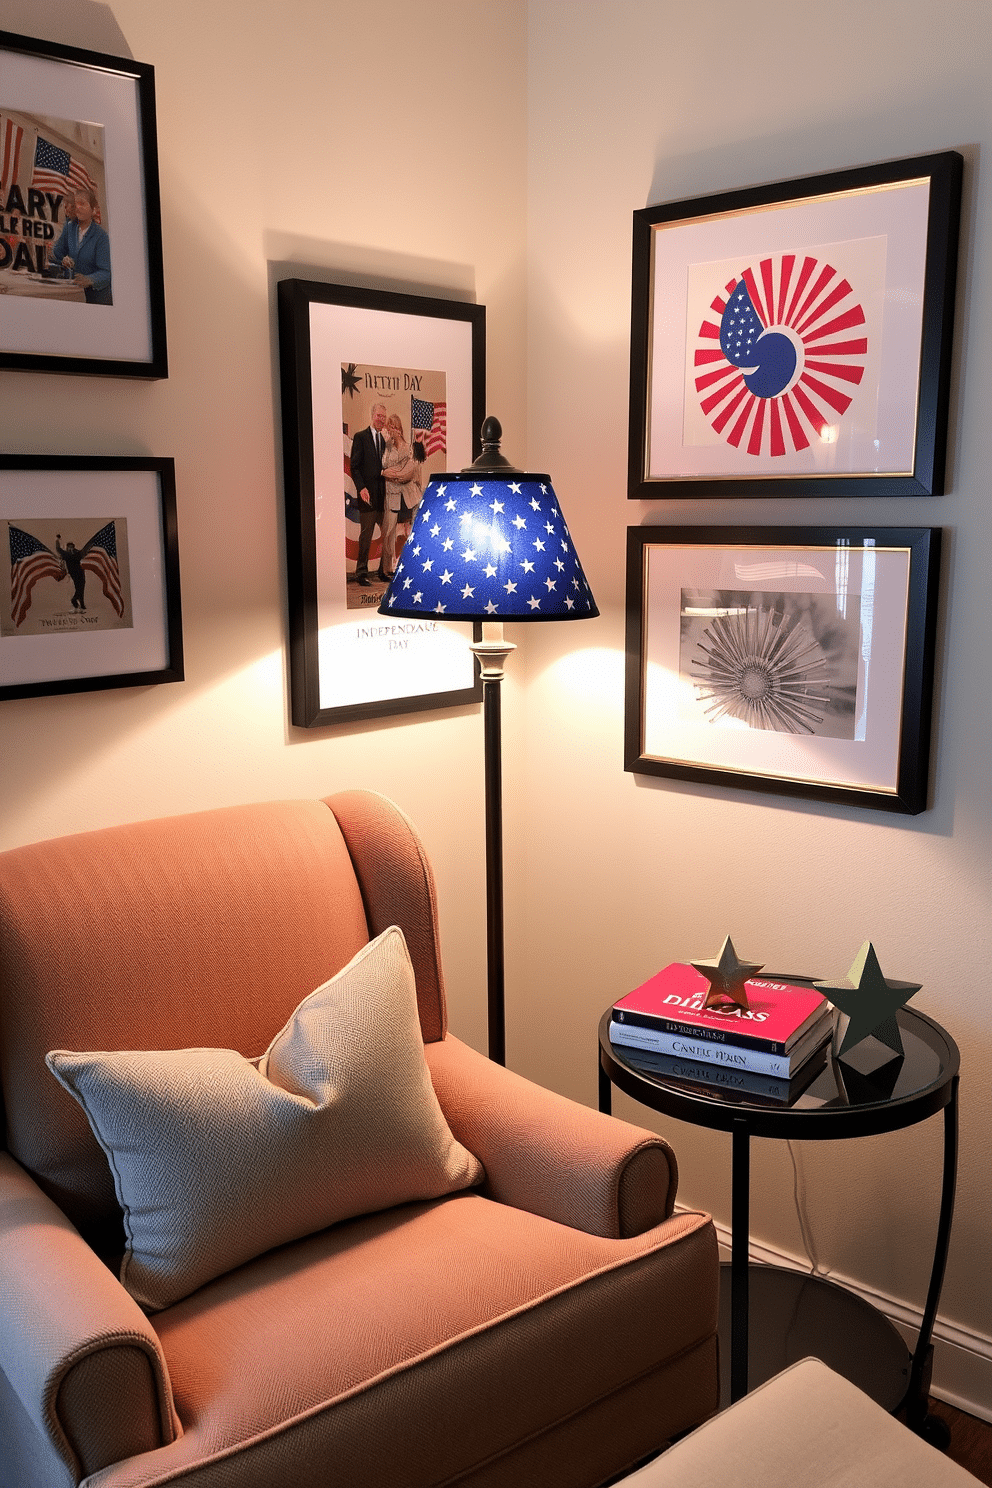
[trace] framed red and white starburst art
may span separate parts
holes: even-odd
[[[645,208],[634,213],[628,495],[643,498],[732,495],[930,495],[943,493],[962,165],[959,153],[945,152]]]
[[[819,798],[913,815],[927,809],[940,538],[940,528],[784,528],[641,527],[628,529],[625,769],[708,784]]]

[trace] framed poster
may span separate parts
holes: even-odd
[[[946,152],[641,209],[634,213],[628,494],[632,498],[824,495],[927,495],[943,493],[963,157]]]
[[[0,700],[180,681],[184,677],[174,466],[172,459],[32,456],[0,454],[0,542],[3,554],[0,600]]]
[[[625,767],[628,771],[917,814],[927,807],[940,539],[940,529],[642,527],[628,529]]]
[[[154,378],[168,376],[153,67],[137,62],[0,32],[0,355],[0,368]]]
[[[485,308],[474,304],[301,280],[286,280],[278,286],[289,597],[292,721],[308,728],[480,700],[481,684],[471,651],[472,627],[423,619],[389,620],[376,612],[415,515],[417,500],[433,474],[466,467],[481,449],[480,432],[484,416]],[[376,444],[396,430],[412,451],[418,474],[399,512],[387,511]]]

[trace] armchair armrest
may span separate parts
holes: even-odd
[[[425,1044],[425,1053],[439,1102],[454,1136],[481,1160],[487,1174],[483,1191],[497,1201],[605,1238],[628,1238],[643,1232],[672,1215],[677,1185],[677,1162],[669,1144],[654,1134],[588,1108],[541,1087],[488,1060],[449,1034],[442,1042]]]
[[[0,1152],[0,1296],[0,1367],[39,1436],[21,1456],[44,1454],[37,1476],[40,1482],[76,1482],[104,1465],[175,1441],[183,1432],[175,1411],[167,1367],[156,1335],[142,1311],[54,1203],[6,1152]]]

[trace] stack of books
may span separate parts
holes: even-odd
[[[748,1009],[732,1004],[706,1008],[709,982],[691,966],[674,962],[613,1005],[610,1041],[637,1055],[637,1062],[662,1075],[711,1084],[774,1100],[792,1100],[825,1063],[824,1047],[832,1035],[831,1007],[824,995],[809,984],[754,977],[746,982]]]

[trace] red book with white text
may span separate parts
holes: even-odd
[[[710,985],[705,977],[688,964],[672,963],[614,1004],[613,1021],[713,1042],[731,1044],[781,1055],[788,1054],[799,1039],[830,1013],[824,994],[808,984],[791,983],[783,979],[754,977],[745,982],[749,1008],[745,1010],[732,1003],[706,1009],[705,1004]]]

